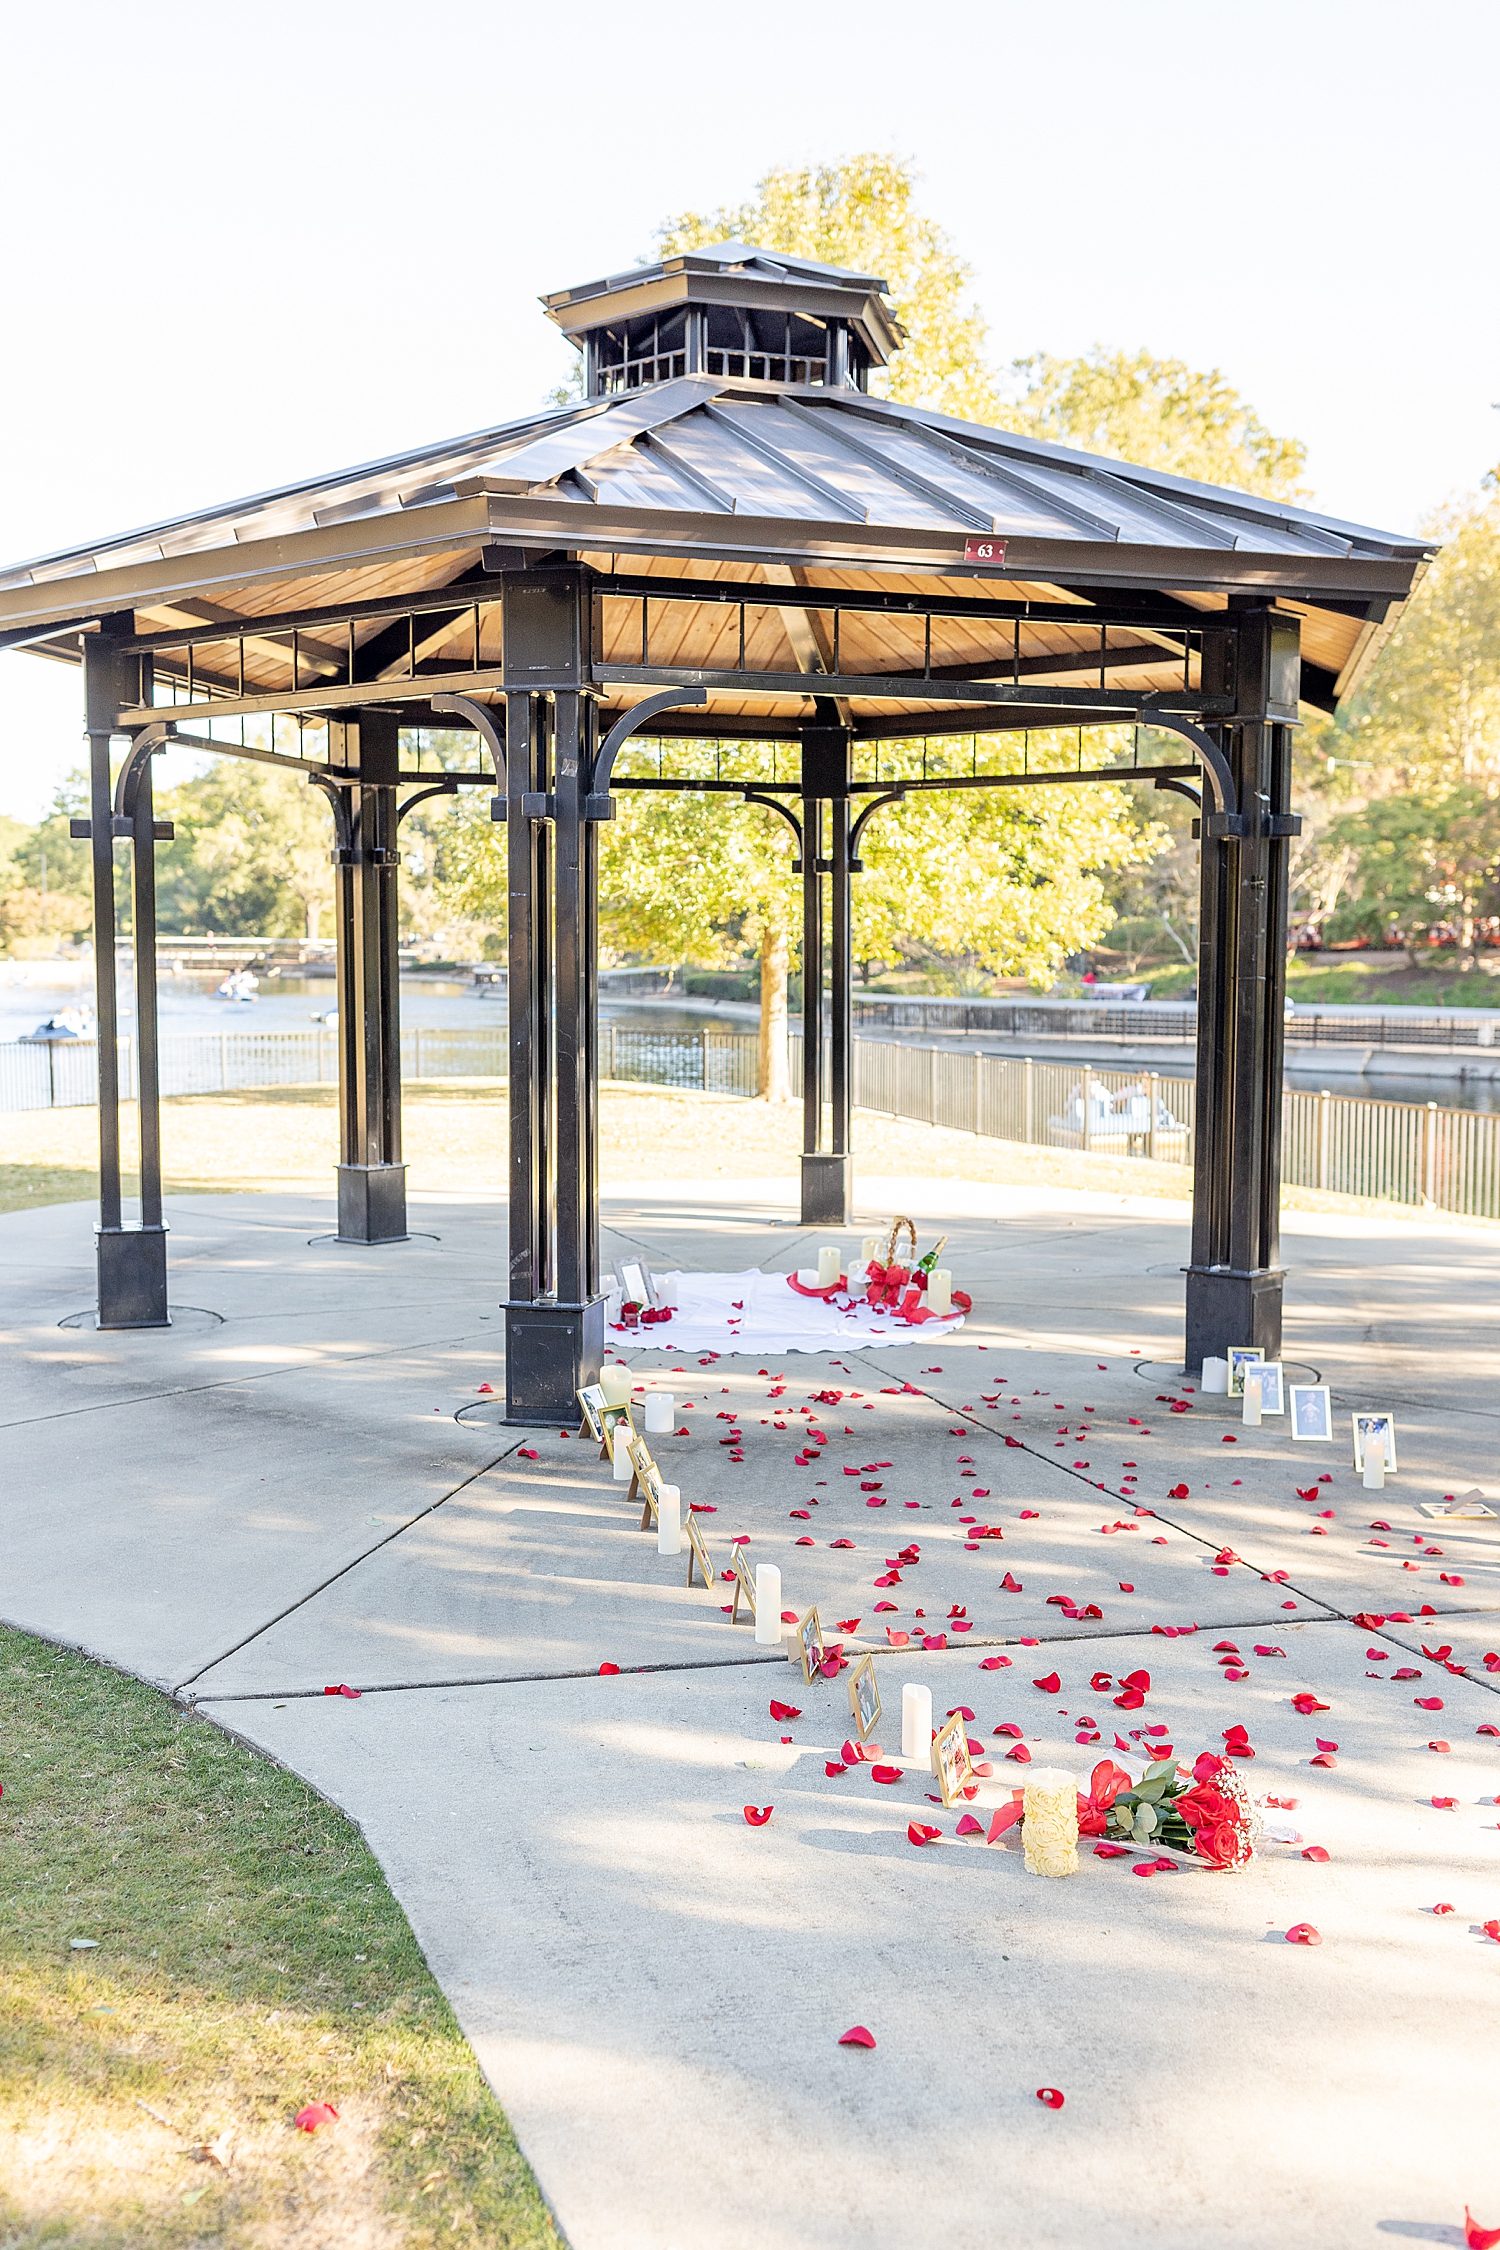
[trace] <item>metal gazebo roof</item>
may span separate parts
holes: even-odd
[[[1022,603],[1029,613],[1021,640],[1004,648],[1040,683],[1055,655],[1063,678],[1097,642],[1089,609],[1131,594],[1163,596],[1183,621],[1251,595],[1301,612],[1305,697],[1328,706],[1352,684],[1433,551],[1427,542],[838,388],[691,374],[610,398],[590,400],[32,560],[0,572],[0,643],[77,660],[77,626],[107,611],[135,610],[138,632],[276,618],[329,606],[454,591],[456,609],[506,548],[519,560],[561,550],[610,573],[952,595],[958,612],[979,596]],[[1110,677],[1133,649],[1132,687],[1146,692],[1182,680],[1181,656],[1125,629],[1111,641]],[[950,670],[994,662],[998,636],[975,617],[944,620],[932,655]],[[843,659],[863,676],[912,668],[879,623],[844,620]],[[785,669],[799,669],[784,608],[767,613],[760,668],[777,671],[771,640],[788,640]],[[248,680],[268,694],[280,683],[284,654],[268,636]],[[726,681],[709,714],[727,722],[745,711]],[[449,659],[429,635],[424,654],[436,682]],[[707,662],[709,649],[684,644],[678,663]]]

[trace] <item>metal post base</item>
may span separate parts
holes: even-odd
[[[506,1423],[534,1426],[578,1427],[582,1420],[576,1390],[598,1380],[604,1343],[605,1301],[601,1295],[585,1303],[562,1303],[546,1299],[506,1302]]]
[[[1186,1372],[1200,1371],[1205,1356],[1226,1357],[1231,1347],[1260,1348],[1267,1359],[1278,1359],[1282,1350],[1283,1270],[1238,1271],[1226,1268],[1188,1267],[1186,1279],[1186,1337],[1184,1363]]]
[[[338,1165],[338,1240],[369,1244],[407,1240],[407,1224],[404,1164],[366,1166]]]
[[[845,1228],[849,1223],[852,1180],[850,1155],[814,1154],[803,1153],[801,1159],[801,1224]]]
[[[98,1325],[100,1329],[164,1328],[170,1325],[167,1300],[166,1226],[132,1228],[96,1228],[98,1295]]]

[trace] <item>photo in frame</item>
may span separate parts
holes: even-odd
[[[701,1570],[704,1588],[711,1588],[715,1582],[713,1566],[695,1513],[689,1508],[686,1524],[688,1557],[686,1585],[691,1589],[695,1564]]]
[[[1230,1347],[1228,1353],[1228,1395],[1243,1398],[1244,1373],[1247,1364],[1258,1367],[1264,1363],[1264,1351],[1259,1348]]]
[[[655,1308],[656,1300],[648,1267],[643,1262],[632,1259],[616,1260],[614,1269],[620,1284],[623,1302],[632,1302],[644,1308]]]
[[[847,1684],[852,1719],[861,1745],[868,1741],[881,1717],[882,1706],[873,1653],[867,1653],[854,1668]]]
[[[643,1500],[643,1510],[639,1528],[646,1531],[658,1521],[662,1480],[660,1471],[642,1437],[633,1431],[627,1444],[633,1472],[626,1498],[629,1502],[639,1494]]]
[[[1259,1374],[1262,1385],[1262,1415],[1282,1415],[1285,1411],[1285,1406],[1282,1363],[1275,1361],[1262,1361],[1259,1366],[1251,1371]]]
[[[965,1802],[968,1792],[977,1787],[969,1754],[965,1720],[961,1712],[948,1719],[938,1731],[933,1746],[933,1763],[945,1807],[951,1808]]]
[[[743,1545],[735,1545],[733,1552],[734,1589],[729,1622],[737,1623],[740,1604],[743,1598],[748,1608],[749,1620],[753,1623],[756,1617],[756,1595],[754,1574]]]
[[[1290,1420],[1290,1435],[1293,1441],[1333,1442],[1333,1430],[1329,1387],[1325,1385],[1294,1385],[1288,1385]]]
[[[595,1441],[603,1445],[606,1440],[606,1430],[605,1417],[610,1409],[601,1385],[594,1384],[580,1387],[575,1394],[583,1411],[586,1427]]]
[[[805,1682],[810,1685],[820,1675],[825,1656],[824,1644],[817,1609],[814,1605],[800,1619],[797,1627],[795,1644],[800,1660]]]
[[[1383,1445],[1385,1457],[1384,1467],[1388,1474],[1397,1474],[1396,1441],[1394,1416],[1388,1413],[1368,1412],[1351,1414],[1353,1442],[1353,1464],[1355,1471],[1362,1474],[1365,1466],[1365,1455],[1368,1448]]]

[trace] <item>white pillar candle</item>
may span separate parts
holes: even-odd
[[[783,1634],[781,1611],[782,1601],[781,1574],[778,1566],[765,1563],[756,1566],[755,1581],[756,1614],[755,1619],[755,1640],[759,1645],[780,1646]]]
[[[613,1481],[629,1483],[634,1471],[629,1449],[629,1433],[623,1423],[616,1425],[612,1439]]]
[[[1215,1356],[1206,1356],[1202,1365],[1201,1389],[1205,1395],[1213,1394],[1228,1395],[1228,1363],[1226,1358]]]
[[[861,1258],[849,1262],[846,1273],[847,1284],[850,1291],[857,1294],[868,1287],[868,1262]]]
[[[682,1535],[680,1488],[670,1484],[663,1484],[660,1489],[658,1512],[658,1553],[664,1555],[675,1555],[681,1552],[683,1540]]]
[[[1247,1371],[1244,1379],[1242,1399],[1242,1421],[1245,1426],[1259,1427],[1262,1421],[1263,1381],[1260,1375]]]
[[[920,1762],[930,1771],[932,1751],[932,1699],[929,1687],[916,1684],[905,1684],[902,1691],[902,1758]]]
[[[881,1254],[881,1242],[879,1237],[867,1237],[862,1239],[860,1256],[862,1262],[867,1265],[879,1261]]]
[[[1073,1774],[1064,1770],[1032,1767],[1025,1776],[1023,1842],[1026,1871],[1054,1878],[1078,1872],[1078,1833],[1077,1788]]]
[[[818,1274],[820,1287],[829,1288],[838,1282],[842,1269],[842,1262],[839,1248],[835,1245],[823,1245],[818,1250]]]
[[[609,1364],[601,1369],[599,1381],[607,1403],[612,1406],[628,1405],[631,1400],[632,1380],[630,1368]]]
[[[925,1300],[928,1307],[935,1315],[948,1315],[952,1309],[952,1278],[950,1269],[934,1268],[929,1275]]]
[[[1383,1441],[1379,1445],[1367,1443],[1364,1454],[1363,1473],[1363,1484],[1365,1489],[1375,1491],[1383,1490],[1385,1483],[1385,1456]]]
[[[646,1395],[644,1411],[644,1427],[647,1434],[671,1434],[674,1428],[674,1394],[650,1392]]]

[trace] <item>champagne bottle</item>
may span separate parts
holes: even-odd
[[[934,1246],[919,1262],[916,1270],[923,1275],[930,1274],[935,1267],[946,1242],[946,1236],[939,1238]]]

